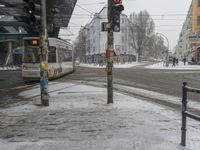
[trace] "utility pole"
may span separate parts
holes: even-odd
[[[113,103],[113,70],[112,72],[113,68],[113,40],[114,42],[113,35],[113,28],[111,27],[113,15],[112,8],[112,0],[108,0],[108,26],[109,26],[107,30],[108,30],[107,33],[107,48],[106,52],[107,64],[107,102],[108,104]]]
[[[108,104],[113,103],[113,60],[114,42],[114,36],[113,38],[114,32],[120,32],[120,15],[123,10],[124,10],[124,6],[122,4],[122,0],[108,0],[108,16],[107,31],[107,48],[106,52],[107,64],[107,99],[108,97],[107,102]],[[104,25],[107,23],[103,23]]]
[[[41,98],[41,105],[44,106],[49,106],[49,102],[48,85],[48,40],[46,18],[46,0],[41,0],[41,27],[42,31],[40,37],[41,46],[40,63],[40,80]]]

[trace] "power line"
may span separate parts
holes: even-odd
[[[78,4],[79,5],[83,5],[81,6],[88,5],[94,5],[101,4],[99,5],[106,4],[106,2],[100,1],[102,2],[94,3],[86,3]],[[123,3],[126,2],[124,3],[128,2],[132,2],[137,0],[124,0]]]
[[[94,5],[101,4],[105,4],[105,2],[100,2],[98,3],[90,3],[78,4],[79,6],[82,5],[82,6],[85,5]]]
[[[71,22],[69,23],[72,24],[76,26],[80,26],[78,24]]]
[[[166,32],[171,31],[175,32],[179,31],[181,31],[177,29],[171,30],[158,30],[160,29],[156,30],[157,31],[168,31]]]
[[[189,15],[183,14],[155,14],[151,15],[142,15],[145,16],[151,16],[149,17],[154,16],[162,17],[175,16],[188,16],[189,18]],[[91,15],[85,14],[72,14],[72,16],[89,16]],[[106,17],[108,15],[101,15]],[[91,13],[93,12],[88,11],[87,12]],[[86,10],[87,10],[87,9],[86,8]]]
[[[92,16],[93,13],[86,9],[77,4],[75,5],[77,6],[83,10],[91,14]]]

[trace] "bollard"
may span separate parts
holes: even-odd
[[[183,82],[182,91],[182,123],[181,132],[182,130],[181,135],[181,144],[182,146],[186,146],[186,129],[187,131],[186,126],[186,116],[185,112],[187,111],[187,86],[186,88],[187,84],[186,82]]]

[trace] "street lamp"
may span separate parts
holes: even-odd
[[[169,56],[168,57],[169,53],[169,40],[168,39],[164,34],[160,33],[157,32],[156,35],[160,35],[164,37],[167,41],[167,45],[166,58],[166,64],[165,64],[167,68],[168,66],[169,65],[167,60]]]

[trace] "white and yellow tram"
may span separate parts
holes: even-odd
[[[56,38],[48,38],[48,46],[49,50],[48,55],[48,75],[49,79],[57,78],[74,71],[73,50],[72,45],[68,42],[64,40]],[[36,80],[40,78],[40,41],[39,37],[27,37],[23,39],[24,43],[24,50],[22,68],[22,78],[25,80]]]

